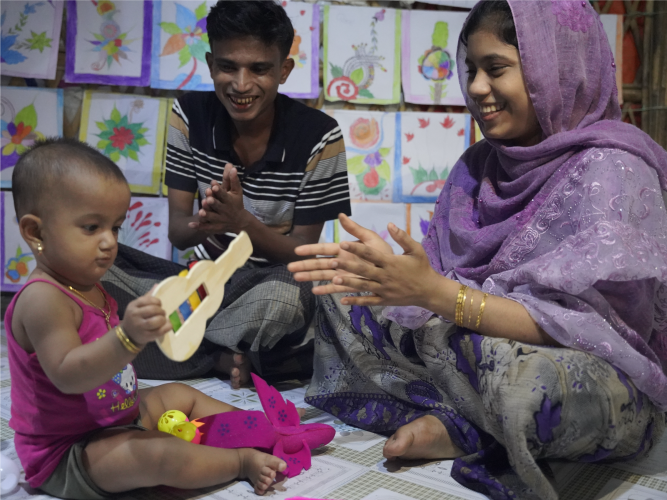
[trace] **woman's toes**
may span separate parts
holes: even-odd
[[[383,449],[383,453],[384,457],[389,459],[399,457],[406,453],[414,441],[414,436],[412,432],[401,427],[387,441]]]

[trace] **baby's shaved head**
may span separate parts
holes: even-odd
[[[46,202],[55,200],[55,194],[66,195],[67,185],[67,180],[73,176],[84,173],[98,175],[108,179],[115,179],[122,183],[128,184],[122,172],[115,163],[95,149],[86,144],[75,139],[63,138],[48,138],[38,142],[21,156],[14,168],[12,179],[12,189],[16,214],[19,219],[24,215],[29,213],[42,216],[39,212]]]

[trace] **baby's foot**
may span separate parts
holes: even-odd
[[[383,451],[384,457],[388,459],[396,458],[411,459],[440,459],[461,457],[464,453],[454,445],[443,423],[433,415],[427,415],[411,422],[399,428],[386,442]]]
[[[228,349],[224,349],[221,354],[219,359],[215,367],[215,370],[223,373],[229,375],[231,384],[233,389],[238,389],[248,383],[250,379],[251,366],[249,360],[242,354],[234,352]]]
[[[241,470],[240,477],[248,479],[254,487],[255,491],[258,495],[263,495],[273,483],[276,477],[276,473],[284,471],[287,466],[283,460],[274,456],[249,448],[238,449],[241,460]]]

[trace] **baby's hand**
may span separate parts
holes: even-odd
[[[127,306],[122,324],[121,324],[125,332],[135,344],[144,345],[149,342],[153,341],[169,332],[172,328],[170,322],[167,320],[165,311],[161,308],[161,301],[157,298],[151,296],[153,289],[146,294],[131,302]]]

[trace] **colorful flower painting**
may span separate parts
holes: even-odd
[[[215,2],[208,0],[201,2],[177,2],[170,0],[155,1],[153,16],[153,42],[151,86],[157,88],[201,90],[212,90],[212,82],[205,56],[210,49],[206,23],[206,17],[210,8]]]
[[[463,12],[443,11],[427,11],[412,10],[403,12],[402,21],[402,82],[406,103],[465,105],[458,81],[456,63],[456,51],[459,35],[468,13]]]
[[[319,94],[319,44],[320,22],[319,8],[313,4],[301,2],[286,2],[284,8],[292,23],[294,30],[294,40],[288,56],[294,60],[295,66],[285,83],[280,86],[280,92],[294,98],[316,98]]]
[[[168,237],[168,202],[166,198],[132,197],[127,217],[121,228],[119,235],[119,242],[123,244],[161,258],[170,259],[172,250]]]
[[[87,0],[83,1],[67,0],[67,39],[66,80],[71,82],[145,86],[149,84],[152,19],[152,2],[128,2],[120,0]]]
[[[2,182],[2,187],[11,187],[11,174],[20,154],[26,151],[37,140],[45,137],[62,135],[63,90],[20,87],[2,87],[2,95],[0,99],[1,108],[0,137],[0,178]]]
[[[79,139],[93,145],[117,164],[121,169],[128,180],[132,193],[158,194],[162,167],[162,156],[165,140],[165,126],[168,110],[168,100],[143,96],[85,91],[82,109],[82,119]]]
[[[60,34],[63,5],[62,1],[45,1],[7,1],[2,3],[1,10],[1,66],[3,75],[33,78],[53,79],[55,75]]]
[[[36,264],[32,252],[21,236],[14,208],[12,193],[7,191],[0,193],[0,208],[2,224],[0,235],[0,261],[1,269],[0,284],[3,291],[17,291],[27,280],[28,275],[34,270]]]
[[[404,112],[399,114],[400,153],[401,159],[395,166],[394,200],[413,203],[426,202],[435,202],[444,185],[453,167],[470,143],[470,131],[471,119],[469,114],[455,113]]]
[[[325,5],[324,37],[325,97],[333,101],[342,100],[347,101],[383,104],[398,102],[400,98],[400,11],[389,9],[366,8]],[[360,42],[349,45],[349,40]],[[329,37],[329,33],[335,33],[336,36]],[[363,32],[369,35],[362,36]]]
[[[348,178],[350,182],[350,193],[352,201],[392,201],[392,173],[396,153],[394,145],[395,137],[396,113],[390,113],[337,110],[332,113],[338,122],[345,135],[348,171]]]

